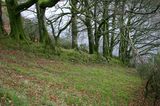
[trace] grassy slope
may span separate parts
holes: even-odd
[[[119,65],[111,64],[105,65],[107,64],[76,64],[66,61],[59,60],[55,59],[47,59],[43,57],[36,56],[35,54],[22,51],[18,50],[8,49],[8,45],[12,46],[15,45],[12,41],[13,45],[11,43],[4,47],[4,41],[1,41],[0,46],[0,99],[1,104],[6,103],[11,104],[15,104],[15,106],[22,106],[22,104],[25,106],[42,106],[40,105],[50,106],[54,105],[59,106],[71,105],[88,106],[127,106],[129,102],[134,98],[134,94],[141,84],[141,81],[137,75],[135,70],[131,68],[127,68],[123,66]],[[4,103],[4,98],[7,98]]]

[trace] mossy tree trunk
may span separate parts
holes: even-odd
[[[97,11],[98,1],[95,1],[94,8],[94,28],[95,32],[94,30],[95,44],[95,51],[98,55],[99,51],[99,41],[101,36],[99,34],[98,29],[98,25],[97,20],[98,22],[98,18],[97,14],[98,16]]]
[[[89,1],[88,0],[84,0],[85,6],[86,7],[87,7],[85,15],[85,24],[87,28],[88,35],[89,47],[89,54],[93,54],[94,52],[94,37],[92,27],[91,17],[90,8],[88,7],[89,5]]]
[[[26,38],[24,31],[21,17],[20,12],[16,10],[16,8],[18,4],[17,5],[17,0],[6,0],[6,4],[9,16],[11,30],[10,35],[17,40],[24,39]]]
[[[1,5],[2,1],[0,0],[0,36],[7,34],[6,33],[4,29],[2,17],[2,3]]]
[[[41,8],[52,7],[60,1],[61,0],[38,0],[38,4],[39,4]],[[32,0],[32,1],[33,1],[34,0]]]
[[[106,21],[106,17],[108,17],[108,8],[109,2],[106,0],[104,0],[103,3],[103,17],[104,21],[103,28],[103,56],[107,58],[108,58],[110,53],[109,52],[109,24],[107,19]]]
[[[53,50],[55,48],[53,44],[52,45],[51,40],[48,33],[46,26],[46,20],[45,15],[46,7],[51,7],[58,3],[58,1],[61,1],[59,0],[49,0],[43,1],[39,0],[37,4],[36,2],[37,15],[38,21],[39,30],[40,40],[41,44],[42,42],[45,46],[45,50],[47,47],[47,46],[51,47]],[[58,43],[58,40],[57,41]]]
[[[47,39],[48,34],[45,24],[45,11],[46,9],[45,8],[41,8],[37,2],[36,6],[37,14],[38,23],[39,31],[40,41],[41,43],[45,43],[46,37]]]
[[[31,6],[36,2],[38,1],[36,0],[28,0],[27,2],[20,4],[17,3],[17,0],[6,0],[7,11],[8,11],[10,23],[11,30],[10,35],[17,40],[22,40],[26,39],[26,36],[24,32],[23,25],[21,17],[21,14],[20,13],[25,10]]]
[[[10,23],[11,30],[10,35],[17,40],[22,40],[26,39],[26,36],[24,32],[23,25],[21,17],[21,14],[20,13],[25,10],[29,8],[31,6],[37,2],[39,3],[39,5],[43,8],[54,6],[59,0],[45,0],[45,4],[44,2],[40,2],[38,1],[43,1],[41,0],[28,0],[24,3],[19,4],[18,5],[17,0],[6,0],[7,11],[8,11]]]
[[[120,59],[124,64],[125,60],[125,34],[124,21],[124,17],[122,14],[120,17],[120,40],[119,44],[120,42],[119,47],[119,57]],[[121,10],[123,13],[124,9],[124,4],[125,3],[121,2]]]
[[[88,18],[86,22],[88,34],[89,48],[89,54],[93,54],[94,52],[94,42],[92,28],[91,21],[89,21],[90,19],[88,21]]]
[[[72,30],[71,28],[72,32],[72,49],[78,49],[77,38],[78,34],[77,25],[77,16],[76,9],[75,11],[78,1],[74,0],[71,0],[71,5],[72,3],[71,7],[71,11],[72,15],[71,20],[71,26]]]
[[[113,53],[112,55],[115,44],[115,36],[116,22],[116,14],[117,10],[118,0],[115,0],[114,2],[114,6],[113,15],[114,13],[112,20],[112,31],[111,36],[110,40],[111,38],[110,43],[110,49],[109,54],[110,52],[110,57],[114,56],[113,55]]]
[[[125,23],[124,17],[125,16],[121,15],[120,20],[121,24],[120,22],[120,37],[119,52],[119,57],[122,62],[126,64],[128,63],[129,59],[129,49],[128,51],[129,45],[129,37],[130,27],[131,23],[130,25],[131,19],[131,15],[129,14],[126,26]],[[123,13],[124,11],[125,1],[124,1],[122,2],[121,3],[121,7]]]

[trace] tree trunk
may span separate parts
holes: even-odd
[[[95,1],[94,8],[94,27],[95,33],[94,31],[95,41],[95,51],[98,55],[99,51],[98,53],[99,45],[99,41],[100,37],[98,33],[97,20],[98,16],[97,18],[97,5],[98,1]]]
[[[109,51],[109,29],[108,20],[105,20],[107,16],[108,18],[108,1],[106,0],[103,2],[103,19],[106,21],[104,21],[103,30],[103,56],[107,58],[108,58],[109,54],[110,54]]]
[[[93,33],[91,21],[91,15],[89,14],[91,14],[89,9],[90,8],[86,9],[85,23],[85,24],[87,28],[88,35],[89,47],[89,54],[93,54],[94,52],[94,40],[93,36],[94,38]],[[89,4],[88,0],[85,0],[85,6],[88,7],[89,5]]]
[[[6,34],[3,26],[2,13],[2,4],[1,6],[2,1],[0,0],[0,36],[3,35],[5,35]]]
[[[59,37],[55,36],[54,41],[55,39],[55,47],[59,47]]]
[[[92,54],[94,53],[94,44],[93,35],[91,23],[92,22],[88,21],[87,26],[88,35],[89,45],[89,53]]]
[[[123,63],[127,63],[128,61],[128,56],[129,58],[128,54],[129,56],[128,52],[128,48],[129,44],[128,46],[129,42],[128,43],[129,39],[129,32],[130,22],[131,18],[129,14],[128,19],[126,26],[124,21],[124,17],[125,16],[121,15],[120,20],[121,24],[120,22],[120,28],[121,26],[120,31],[120,40],[119,51],[119,55],[120,59]],[[122,12],[124,12],[125,1],[124,1],[122,2],[121,3],[122,8],[121,6],[122,9]]]
[[[71,0],[72,5],[71,9],[72,15],[71,20],[72,18],[71,22],[72,20],[72,49],[78,49],[77,38],[78,33],[77,26],[77,15],[74,8],[75,8],[77,4],[78,2],[75,0]],[[73,7],[74,5],[75,7]]]
[[[10,34],[14,39],[18,40],[22,39],[21,40],[27,39],[26,38],[24,31],[21,17],[20,13],[16,11],[17,4],[17,0],[6,0],[7,11],[8,11],[10,23],[11,30]]]
[[[47,39],[48,34],[45,24],[45,8],[41,8],[38,4],[37,2],[36,6],[37,14],[38,23],[39,31],[40,41],[41,43],[45,43]]]
[[[125,29],[124,31],[124,24],[123,26],[124,22],[123,16],[121,16],[120,23],[121,21],[120,25],[121,23],[120,28],[121,26],[120,31],[120,38],[119,51],[119,55],[120,59],[124,64],[125,60],[124,61],[125,57],[125,51],[124,53],[125,49],[124,46],[125,48],[125,38],[124,40],[125,36],[125,31],[124,33]]]
[[[112,57],[112,53],[115,45],[115,35],[116,21],[116,14],[117,10],[118,0],[114,0],[114,6],[113,15],[114,13],[112,20],[112,30],[110,44],[110,51],[109,52],[111,57]]]

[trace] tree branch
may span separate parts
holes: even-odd
[[[61,0],[46,0],[48,1],[43,0],[39,0],[38,2],[41,8],[43,8],[55,6],[55,4],[56,4]]]
[[[28,1],[17,6],[16,11],[19,13],[25,10],[26,10],[35,3],[39,1],[37,0],[28,0]]]
[[[127,10],[126,13],[130,13],[142,15],[147,15],[156,13],[156,11],[160,8],[160,4],[158,4],[155,10],[154,10],[150,12],[144,12],[146,13],[140,12],[136,12]]]

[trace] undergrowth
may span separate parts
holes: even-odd
[[[38,56],[42,56],[46,58],[50,58],[57,59],[65,61],[67,61],[75,63],[99,63],[106,64],[108,63],[107,59],[100,55],[94,54],[91,55],[85,52],[81,51],[77,51],[73,49],[69,49],[59,48],[61,47],[57,48],[56,47],[56,51],[50,48],[45,49],[44,45],[40,43],[36,43],[29,41],[28,42],[22,41],[18,42],[10,38],[11,39],[0,39],[1,45],[1,47],[8,49],[19,50],[27,52],[33,53]],[[117,60],[119,59],[113,59],[113,62],[110,63],[112,63],[116,62],[120,63],[121,62]]]

